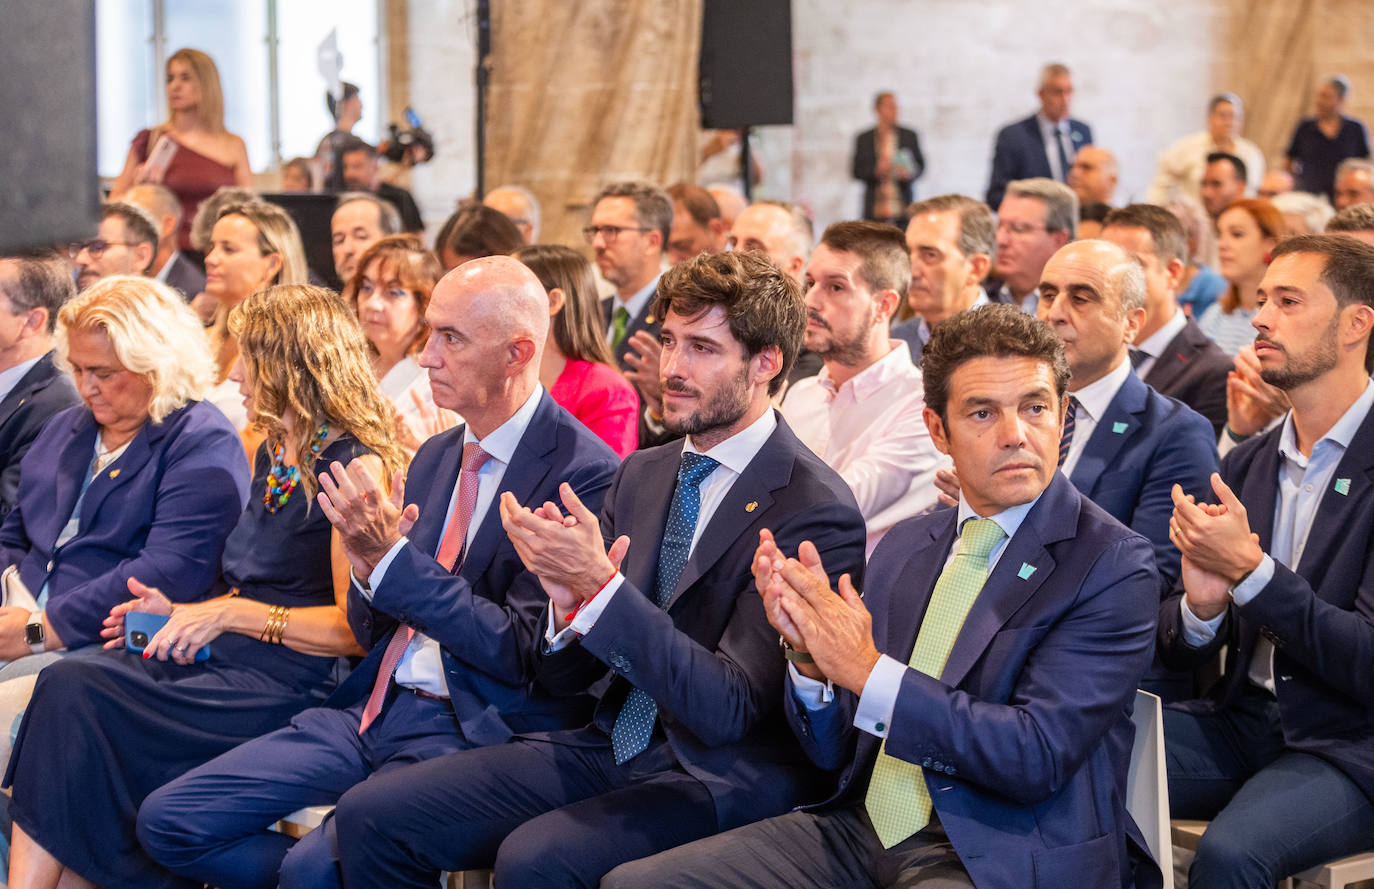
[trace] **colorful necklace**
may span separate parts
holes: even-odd
[[[300,483],[300,474],[298,465],[284,466],[283,456],[284,452],[284,441],[277,443],[273,451],[273,463],[268,473],[263,501],[268,513],[274,513],[288,502],[291,495]],[[311,448],[312,457],[319,454],[322,444],[328,433],[328,424],[322,424],[315,436]]]

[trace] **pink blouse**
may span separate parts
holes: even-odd
[[[604,364],[570,359],[550,391],[552,398],[609,445],[623,459],[638,447],[638,417],[640,405],[637,391],[618,371]]]

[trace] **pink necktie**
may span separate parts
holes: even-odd
[[[464,446],[457,501],[454,511],[441,539],[437,560],[446,570],[452,572],[465,548],[467,534],[478,496],[478,473],[489,457],[477,443],[469,443]],[[360,734],[365,732],[381,711],[389,683],[416,631],[412,627],[401,625],[397,629],[384,652],[373,688],[364,709],[360,724]]]

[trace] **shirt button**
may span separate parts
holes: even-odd
[[[1307,484],[1304,488],[1306,492],[1310,492],[1309,493],[1313,491],[1313,487],[1311,484]]]
[[[874,724],[875,730],[880,732],[885,731],[886,727],[884,722],[878,722]]]

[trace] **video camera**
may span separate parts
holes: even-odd
[[[428,162],[434,155],[434,143],[432,135],[424,128],[421,120],[411,107],[407,107],[403,113],[407,126],[404,130],[394,123],[389,124],[390,138],[379,147],[379,153],[393,163],[400,163],[409,166]]]

